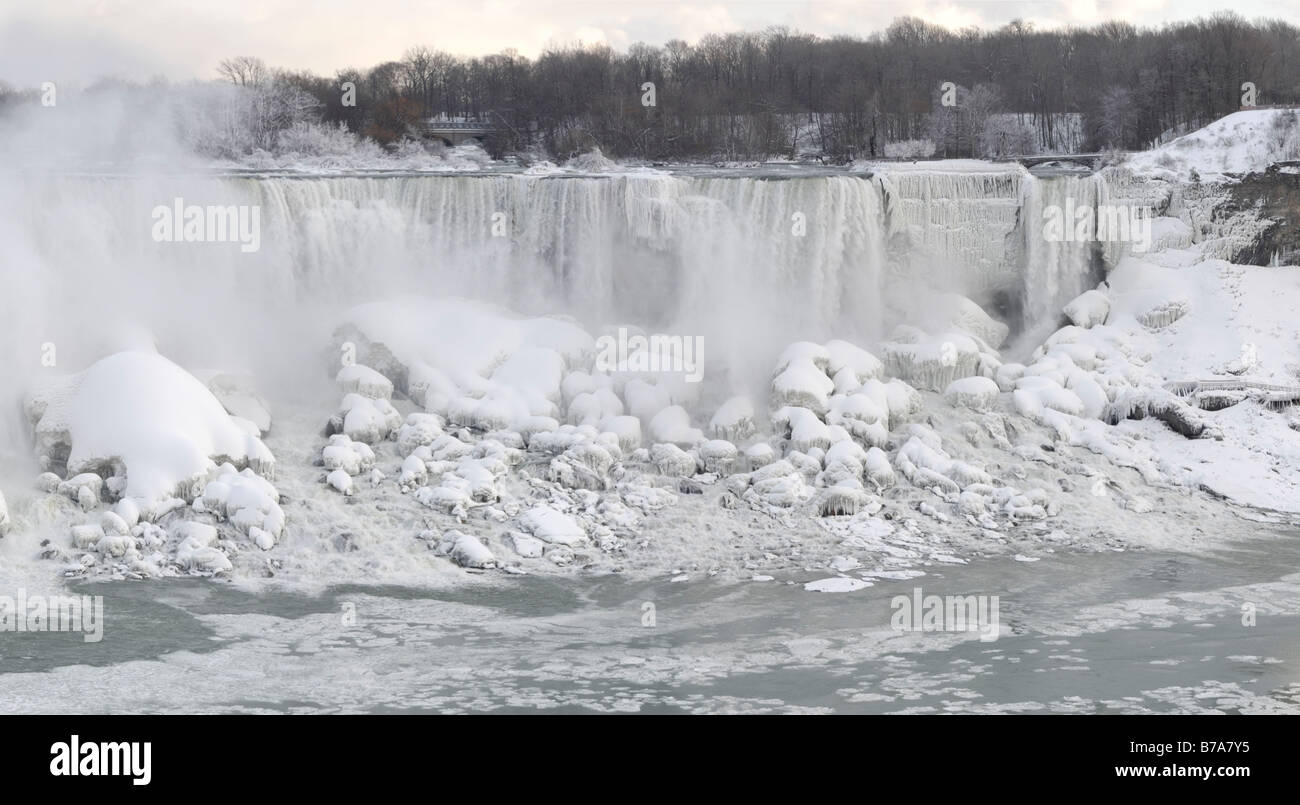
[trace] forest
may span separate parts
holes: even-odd
[[[926,156],[956,157],[1080,150],[1140,150],[1245,106],[1300,103],[1300,28],[1280,20],[1247,20],[1230,11],[1208,17],[1151,29],[1116,21],[1090,27],[1044,30],[1018,20],[995,30],[946,28],[905,16],[869,38],[820,37],[781,28],[703,37],[698,43],[635,44],[622,53],[602,44],[555,47],[530,60],[513,51],[469,58],[414,45],[395,60],[325,76],[271,67],[253,55],[232,57],[216,67],[213,78],[243,93],[238,118],[206,123],[198,148],[215,156],[235,157],[257,149],[271,151],[346,132],[392,150],[417,142],[422,119],[488,120],[496,130],[484,142],[492,156],[520,153],[561,160],[595,149],[616,158],[652,161],[814,156],[825,161]],[[24,93],[0,90],[0,102]]]

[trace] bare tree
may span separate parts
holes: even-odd
[[[270,71],[259,58],[247,56],[241,56],[224,60],[217,66],[217,72],[221,77],[238,86],[256,86],[265,82],[270,75]]]

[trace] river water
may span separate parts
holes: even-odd
[[[925,577],[877,581],[874,586],[848,593],[809,593],[796,578],[742,583],[634,581],[611,575],[597,578],[484,575],[451,589],[429,590],[355,585],[310,594],[203,580],[82,585],[77,592],[105,596],[105,639],[91,644],[72,634],[0,634],[0,711],[9,712],[855,712],[1300,712],[1300,548],[1292,537],[1268,537],[1203,557],[1147,551],[1060,555],[1032,563],[1001,560],[928,567]],[[999,595],[1000,636],[983,642],[976,633],[894,632],[890,600],[918,588],[930,593]]]

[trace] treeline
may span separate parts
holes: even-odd
[[[379,141],[390,143],[421,117],[495,118],[505,130],[490,146],[499,153],[539,146],[558,158],[597,147],[614,156],[664,160],[704,155],[742,157],[796,152],[810,136],[829,157],[882,157],[886,143],[931,139],[940,155],[961,156],[987,152],[1003,134],[1022,146],[1023,132],[987,132],[990,117],[1000,112],[1022,112],[1039,144],[1053,142],[1053,130],[1073,113],[1083,118],[1084,148],[1143,148],[1158,138],[1194,128],[1241,107],[1244,82],[1256,86],[1255,104],[1300,103],[1300,28],[1279,20],[1250,21],[1223,11],[1208,18],[1151,29],[1115,22],[1084,28],[1040,30],[1018,21],[996,30],[950,29],[903,17],[872,38],[823,38],[785,30],[706,36],[696,45],[674,40],[660,47],[638,44],[622,54],[604,46],[552,49],[533,61],[512,52],[466,59],[416,46],[398,60],[366,70],[343,70],[330,80],[304,75],[290,77],[321,100],[323,114]],[[344,106],[338,87],[347,80],[357,84],[356,106]],[[948,81],[957,87],[956,106],[944,106],[941,87]],[[654,84],[653,107],[641,87]]]
[[[460,57],[422,47],[410,48],[399,60],[325,76],[271,69],[255,58],[228,59],[218,70],[225,81],[251,91],[258,102],[242,114],[255,127],[249,147],[271,150],[285,129],[302,141],[304,120],[332,133],[338,125],[389,148],[409,148],[424,118],[489,119],[500,129],[486,144],[494,156],[528,151],[560,160],[598,147],[611,156],[652,160],[699,158],[739,159],[813,152],[835,160],[909,155],[972,156],[1043,150],[1067,141],[1087,149],[1135,149],[1199,126],[1241,107],[1247,81],[1256,88],[1256,105],[1300,103],[1300,28],[1279,20],[1248,21],[1232,12],[1221,12],[1207,18],[1153,29],[1115,22],[1084,28],[1040,30],[1020,21],[989,31],[972,28],[954,31],[905,16],[871,38],[823,38],[774,27],[764,32],[706,36],[696,44],[633,45],[625,54],[602,45],[553,49],[532,60],[511,51],[480,57]],[[222,138],[223,148],[243,141],[232,132]],[[223,126],[244,125],[228,115]]]

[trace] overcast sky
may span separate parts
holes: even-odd
[[[1249,18],[1268,16],[1300,24],[1300,0],[1021,0],[746,0],[742,2],[682,2],[659,0],[186,0],[0,0],[0,79],[22,87],[48,80],[82,83],[107,74],[137,80],[160,74],[173,79],[213,78],[215,64],[232,55],[256,55],[272,65],[329,74],[344,66],[367,67],[399,56],[414,43],[460,54],[494,53],[511,47],[530,57],[551,44],[604,42],[621,49],[638,40],[658,45],[674,37],[694,42],[704,35],[781,25],[818,35],[867,35],[906,13],[951,27],[996,27],[1018,17],[1041,26],[1082,25],[1119,18],[1144,26],[1192,18],[1228,7]]]

